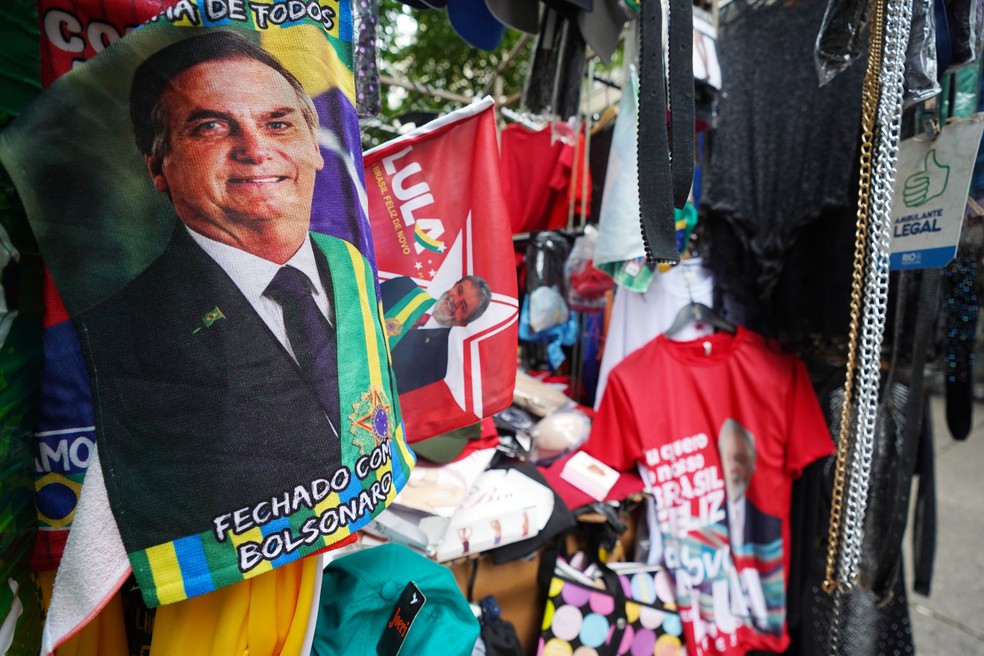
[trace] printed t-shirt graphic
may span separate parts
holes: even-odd
[[[617,469],[627,471],[640,464],[655,496],[664,563],[673,574],[689,652],[693,656],[716,654],[738,655],[754,649],[781,652],[788,646],[785,591],[789,565],[789,519],[791,484],[805,465],[832,452],[834,447],[802,361],[772,349],[761,336],[739,327],[737,334],[719,333],[687,342],[673,342],[661,335],[613,369],[585,451]]]
[[[110,503],[143,596],[149,606],[175,602],[245,579],[344,541],[386,507],[405,483],[413,458],[405,443],[397,395],[389,366],[365,207],[359,136],[352,96],[350,3],[280,26],[270,15],[250,9],[208,29],[210,3],[183,1],[60,79],[0,137],[0,155],[25,198],[30,219],[55,282],[78,331],[93,387],[96,432]],[[278,296],[270,284],[282,269],[294,270],[296,297]],[[53,180],[62,181],[61,193],[37,196]]]

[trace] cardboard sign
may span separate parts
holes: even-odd
[[[905,140],[900,146],[892,209],[892,239],[890,268],[896,270],[943,267],[954,257],[959,239],[969,185],[984,126],[984,114],[978,114],[968,119],[952,122],[945,127],[937,139],[929,140],[925,135]]]

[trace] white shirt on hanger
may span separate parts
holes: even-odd
[[[665,273],[655,273],[648,289],[645,293],[634,292],[621,287],[616,289],[600,370],[595,400],[595,409],[599,408],[611,369],[630,354],[664,332],[673,322],[681,307],[693,301],[712,307],[713,279],[710,270],[704,267],[700,258],[693,258],[682,262]],[[713,327],[688,325],[673,336],[674,341],[687,341],[713,333]]]

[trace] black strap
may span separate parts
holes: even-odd
[[[540,552],[540,559],[538,564],[537,579],[537,586],[542,598],[545,598],[555,571],[558,557],[563,557],[565,561],[570,559],[566,544],[568,534],[564,533],[557,536],[548,543]]]
[[[671,116],[671,165],[674,205],[678,209],[683,209],[688,200],[694,177],[695,137],[695,87],[693,75],[693,0],[670,0],[669,48],[669,105]]]
[[[902,429],[902,442],[894,468],[894,495],[890,490],[878,491],[889,496],[884,507],[888,511],[889,523],[881,538],[881,549],[862,571],[861,585],[883,598],[892,593],[899,570],[903,537],[908,517],[912,482],[923,429],[925,405],[924,384],[924,367],[938,313],[938,308],[941,273],[939,269],[926,269],[921,271],[921,282],[912,343],[911,374],[908,397],[904,414],[905,424]],[[906,304],[908,295],[903,296],[902,292],[913,272],[903,271],[900,275],[900,291],[897,302]],[[894,345],[897,351],[898,342]]]
[[[672,0],[669,42],[673,64],[670,71],[671,95],[673,102],[673,151],[676,155],[672,167],[666,119],[667,104],[666,81],[662,42],[662,12],[660,3],[650,0],[641,4],[640,31],[640,85],[638,135],[638,169],[641,228],[649,261],[678,261],[679,257],[676,246],[674,206],[682,207],[689,195],[693,174],[694,87],[692,65],[692,8],[687,0]]]
[[[474,602],[474,587],[476,582],[479,565],[481,558],[477,558],[472,561],[472,567],[468,578],[466,590],[466,597],[469,602]]]
[[[600,656],[616,656],[624,634],[628,626],[628,620],[626,614],[626,597],[617,573],[600,560],[600,548],[611,549],[609,542],[611,527],[607,524],[583,524],[581,528],[584,542],[584,553],[592,564],[599,570],[607,592],[611,595],[614,601],[614,610],[610,617],[612,633],[604,646],[599,646],[597,650]],[[555,576],[555,566],[559,556],[569,563],[570,559],[566,544],[566,536],[560,536],[541,552],[541,558],[538,569],[538,585],[545,603],[551,579]],[[625,531],[625,526],[619,522],[622,527],[619,533]]]
[[[596,561],[607,591],[613,597],[614,609],[610,617],[612,634],[607,643],[607,656],[617,656],[628,622],[626,614],[626,598],[621,583],[617,574],[605,564]]]
[[[924,402],[926,417],[923,422],[923,430],[919,444],[916,473],[919,477],[918,491],[913,514],[913,525],[911,533],[913,570],[912,588],[914,592],[926,596],[930,595],[936,547],[936,503],[932,420],[929,416],[930,409],[928,399]]]

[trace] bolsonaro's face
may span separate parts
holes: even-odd
[[[315,175],[324,165],[314,134],[303,117],[302,102],[289,82],[274,69],[246,57],[205,62],[192,67],[175,76],[160,100],[169,128],[169,146],[158,170],[151,172],[156,189],[169,194],[177,214],[185,224],[207,234],[243,227],[262,231],[264,223],[303,222],[305,230],[309,222]]]

